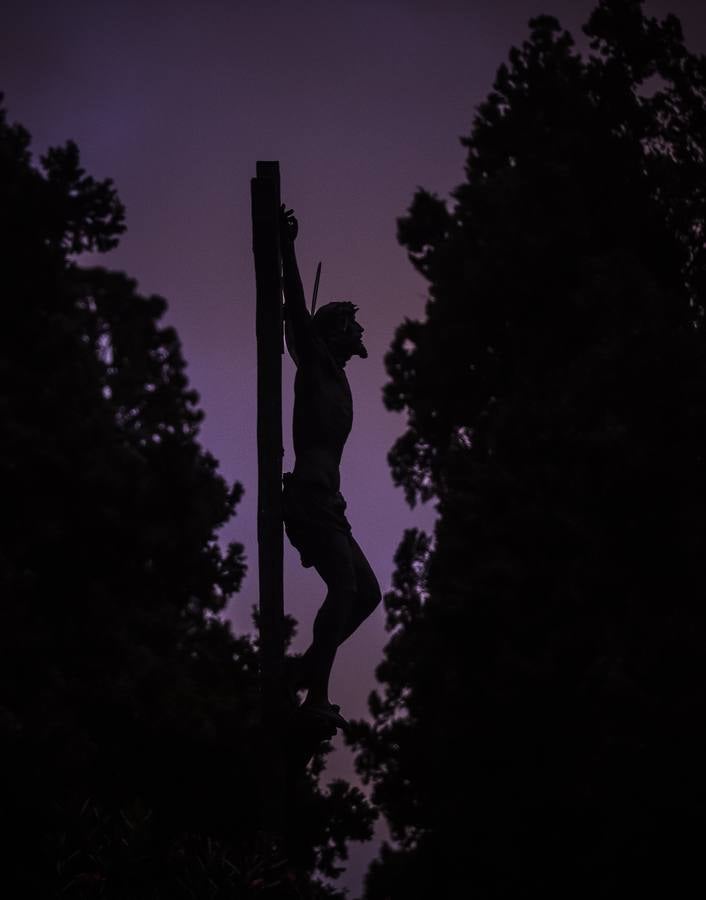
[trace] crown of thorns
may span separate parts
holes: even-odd
[[[320,333],[329,333],[339,328],[345,323],[353,319],[358,309],[356,305],[349,301],[333,301],[322,306],[317,310],[313,318],[313,323]]]

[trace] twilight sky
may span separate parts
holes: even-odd
[[[409,510],[390,478],[385,456],[405,421],[382,407],[383,357],[402,318],[422,316],[425,287],[395,240],[395,219],[405,213],[417,185],[445,194],[461,180],[464,153],[457,138],[469,132],[475,106],[489,92],[495,71],[512,45],[525,38],[529,16],[551,12],[580,39],[579,27],[595,4],[590,0],[385,0],[120,0],[5,0],[0,7],[0,86],[11,121],[19,121],[32,132],[36,154],[71,137],[79,144],[85,169],[97,178],[112,177],[127,208],[127,231],[118,249],[97,261],[135,276],[143,293],[159,293],[169,301],[167,321],[180,331],[192,385],[198,390],[206,417],[201,437],[228,480],[240,479],[246,491],[237,516],[222,536],[244,542],[250,567],[243,590],[228,610],[238,632],[250,627],[250,608],[257,600],[254,282],[250,229],[250,181],[257,158],[280,160],[283,198],[296,212],[300,222],[299,263],[308,297],[318,259],[324,261],[318,303],[348,298],[357,304],[371,358],[351,361],[347,370],[354,396],[355,421],[342,465],[342,484],[353,529],[386,590],[389,585],[394,551],[405,527],[433,525],[432,508]],[[347,716],[362,717],[385,639],[381,610],[341,650],[334,673],[332,695]],[[313,570],[301,570],[296,552],[285,546],[285,594],[288,608],[301,622],[294,648],[304,648],[323,588]],[[702,0],[647,0],[646,11],[661,16],[672,10],[681,17],[690,49],[706,50],[706,9]],[[293,465],[290,439],[292,366],[286,357],[283,374],[285,470]],[[329,768],[347,775],[351,771],[345,754],[338,753]],[[349,884],[354,885],[363,857],[354,853]]]

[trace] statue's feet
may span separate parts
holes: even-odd
[[[284,682],[288,698],[292,705],[299,706],[300,704],[298,693],[302,690],[306,689],[306,679],[304,670],[303,659],[301,656],[287,656],[284,661]]]
[[[300,708],[302,712],[318,720],[342,729],[348,728],[348,721],[340,715],[340,706],[329,703],[309,703],[307,700]]]

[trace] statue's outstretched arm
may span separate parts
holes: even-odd
[[[290,355],[296,364],[311,352],[314,340],[311,319],[307,306],[297,262],[294,244],[298,231],[298,224],[292,210],[287,210],[282,204],[280,216],[280,240],[283,268],[283,283],[285,306],[285,334]]]

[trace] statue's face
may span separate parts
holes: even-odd
[[[364,359],[368,357],[368,352],[363,342],[362,337],[364,329],[356,320],[353,316],[350,321],[348,330],[350,342],[352,348],[351,352],[351,356],[356,355]]]
[[[336,342],[341,349],[345,352],[347,358],[358,356],[364,359],[368,357],[368,352],[363,342],[362,337],[364,329],[356,320],[354,314],[343,323]]]
[[[341,361],[345,362],[354,356],[368,358],[368,352],[363,343],[362,336],[365,329],[355,320],[355,314],[339,318],[336,329],[329,332],[325,340],[331,350]]]

